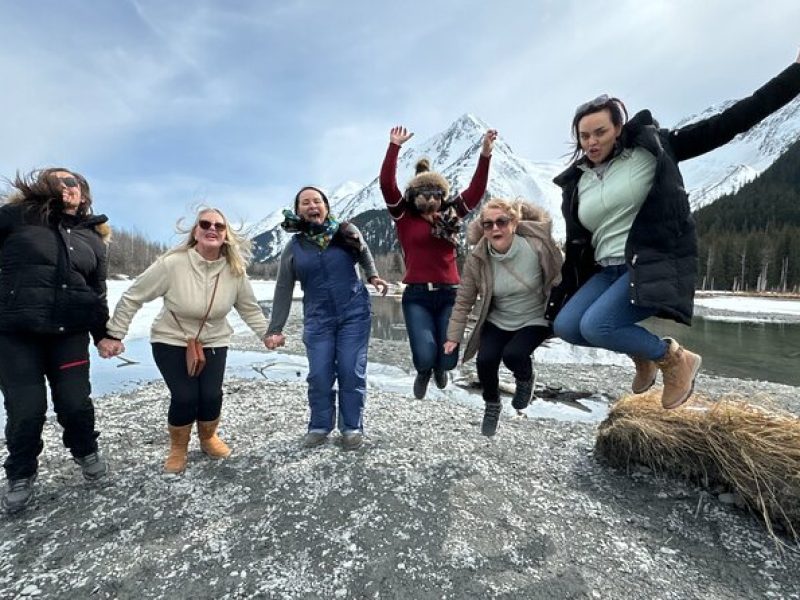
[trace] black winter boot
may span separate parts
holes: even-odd
[[[516,380],[516,387],[512,402],[512,407],[519,411],[524,410],[530,404],[534,383],[534,377],[527,381]]]
[[[423,399],[426,395],[428,384],[433,370],[428,370],[423,372],[418,372],[415,378],[413,386],[413,393],[416,399]]]
[[[502,405],[499,400],[494,402],[486,402],[481,431],[482,435],[489,437],[495,435],[498,425],[500,414],[502,410]]]

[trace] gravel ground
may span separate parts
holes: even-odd
[[[229,460],[214,462],[203,456],[193,438],[188,471],[179,477],[160,474],[168,440],[165,424],[167,390],[161,382],[97,399],[100,441],[114,471],[103,484],[85,485],[61,444],[58,424],[48,421],[35,502],[24,514],[0,517],[0,599],[33,596],[52,598],[605,598],[800,598],[800,553],[797,546],[776,544],[756,518],[717,497],[725,490],[705,490],[678,480],[660,477],[641,467],[628,472],[610,469],[592,455],[596,425],[539,419],[502,419],[498,435],[490,440],[479,435],[480,412],[471,407],[370,390],[366,415],[367,437],[362,450],[343,452],[336,439],[313,451],[298,447],[306,417],[305,385],[264,380],[226,380],[222,435],[235,451]],[[539,365],[540,381],[617,398],[627,388],[632,371],[617,367]],[[697,389],[713,396],[734,392],[799,413],[798,388],[700,376]],[[405,343],[373,340],[370,359],[410,368]],[[297,320],[288,327],[289,351],[300,352]],[[243,337],[236,345],[246,348],[253,343]]]

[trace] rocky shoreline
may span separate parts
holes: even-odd
[[[130,392],[102,397],[97,402],[101,443],[114,471],[102,485],[86,485],[61,445],[59,427],[48,421],[35,502],[26,513],[0,517],[0,598],[453,598],[800,598],[800,554],[796,546],[776,544],[756,518],[728,503],[723,490],[707,490],[633,466],[629,472],[611,469],[594,457],[594,425],[541,419],[511,419],[504,416],[495,439],[479,436],[479,409],[371,389],[366,416],[366,443],[358,452],[343,452],[335,440],[314,451],[298,447],[306,417],[305,384],[261,379],[227,379],[222,434],[235,451],[229,460],[214,463],[201,454],[193,438],[188,471],[180,478],[160,474],[167,443],[165,423],[167,392],[162,382],[147,383]],[[580,365],[538,365],[540,380],[616,398],[627,389],[631,369]],[[701,376],[697,389],[713,397],[734,393],[800,414],[798,387]],[[409,368],[406,345],[373,339],[370,359]],[[297,319],[287,329],[289,351],[301,352]],[[246,350],[256,347],[244,336],[235,345]]]

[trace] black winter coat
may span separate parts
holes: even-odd
[[[61,214],[54,214],[49,222],[44,222],[36,210],[29,210],[24,203],[13,203],[0,206],[0,332],[28,332],[49,334],[91,332],[96,343],[105,336],[105,327],[109,314],[106,295],[107,251],[103,237],[96,229],[107,229],[105,215],[83,217]]]
[[[642,147],[655,156],[657,161],[653,184],[631,227],[625,249],[625,257],[631,281],[629,294],[631,304],[657,309],[657,316],[691,325],[697,269],[697,243],[695,227],[678,162],[701,155],[725,144],[792,100],[800,91],[800,64],[795,63],[750,96],[737,102],[722,113],[675,130],[660,129],[648,110],[638,113],[624,126],[618,142],[618,151],[627,147]],[[573,294],[600,268],[595,261],[590,232],[578,220],[578,182],[582,173],[578,166],[583,157],[555,178],[554,182],[562,188],[562,211],[566,224],[565,261],[562,270],[562,283],[551,293],[545,317],[552,320]]]

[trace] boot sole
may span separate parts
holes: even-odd
[[[657,378],[657,373],[656,371],[656,376],[653,377],[652,381],[650,381],[650,383],[643,387],[638,389],[631,387],[633,394],[641,394],[651,389],[656,382]]]
[[[691,384],[687,394],[674,403],[669,405],[665,405],[662,401],[662,407],[667,410],[672,410],[677,408],[684,404],[691,396],[694,390],[696,377],[701,367],[702,363],[702,357],[698,355],[698,359],[695,366],[693,370]]]

